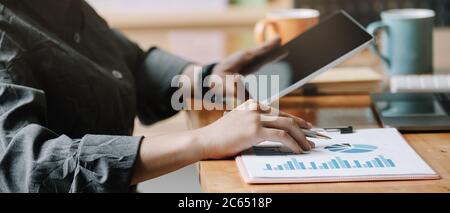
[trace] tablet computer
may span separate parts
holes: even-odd
[[[340,11],[324,19],[318,24],[302,34],[282,46],[273,50],[270,54],[276,54],[281,56],[275,62],[265,65],[255,73],[249,75],[244,78],[244,82],[251,97],[265,103],[269,104],[287,94],[300,87],[321,73],[337,65],[368,46],[375,39],[363,27],[344,11]],[[249,87],[250,80],[256,76],[258,86]],[[278,82],[273,81],[270,76],[278,76]],[[267,78],[258,78],[264,74]],[[276,82],[278,85],[278,89],[274,87]]]

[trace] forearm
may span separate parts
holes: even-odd
[[[200,139],[194,130],[192,131],[186,131],[181,133],[164,135],[148,138],[144,138],[141,144],[138,156],[135,164],[134,173],[132,177],[131,184],[133,185],[146,180],[160,176],[196,162],[204,158],[204,151]]]

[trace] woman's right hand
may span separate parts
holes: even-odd
[[[287,146],[295,153],[299,153],[313,149],[315,144],[306,139],[301,129],[309,129],[313,126],[302,119],[287,113],[279,112],[272,108],[260,104],[253,100],[249,100],[224,116],[215,122],[205,127],[195,130],[195,133],[199,139],[203,150],[203,157],[207,159],[218,159],[233,156],[251,147],[264,141],[273,141],[280,142]]]
[[[281,112],[269,107],[260,105],[255,101],[249,100],[210,125],[202,128],[179,133],[154,136],[143,139],[136,162],[131,184],[135,184],[151,178],[157,177],[203,159],[218,159],[233,156],[259,143],[267,140],[280,142],[286,145],[295,153],[300,153],[314,147],[314,144],[306,139],[301,129],[304,128],[310,129],[312,125],[300,118]]]

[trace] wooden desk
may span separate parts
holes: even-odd
[[[351,182],[337,183],[281,184],[270,184],[250,185],[243,182],[233,159],[200,161],[199,166],[199,173],[202,190],[206,192],[450,192],[450,133],[425,133],[421,134],[403,134],[407,141],[428,164],[439,173],[442,179],[438,180],[410,181]],[[370,108],[371,101],[367,95],[355,95],[351,96],[287,97],[282,99],[280,105],[282,110],[301,117],[319,126],[352,125],[357,128],[367,128],[379,126]],[[449,72],[450,62],[448,58],[450,54],[450,29],[441,29],[435,36],[435,64],[436,70]],[[220,112],[194,111],[188,113],[193,128],[204,126],[218,119],[223,114]]]
[[[433,133],[431,134],[404,134],[404,136],[409,143],[426,162],[439,173],[442,179],[438,180],[414,181],[391,181],[369,182],[323,183],[293,184],[268,184],[250,185],[243,182],[235,163],[234,159],[201,161],[199,164],[200,182],[203,191],[208,192],[450,192],[450,133]],[[363,95],[358,95],[356,96],[328,96],[304,98],[305,97],[291,97],[283,98],[280,105],[282,110],[307,119],[315,124],[323,124],[320,126],[347,125],[352,125],[359,128],[374,127],[379,126],[371,113],[369,96]],[[202,126],[207,124],[220,117],[221,113],[213,112],[191,112],[190,115],[195,123],[194,125]]]

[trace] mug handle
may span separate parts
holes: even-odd
[[[374,36],[378,33],[377,32],[383,29],[387,29],[389,27],[381,21],[376,21],[378,22],[374,22],[368,25],[367,30],[368,32]],[[388,58],[381,53],[379,48],[375,41],[374,41],[370,47],[370,50],[374,53],[389,66],[390,66],[390,62],[389,58]]]
[[[266,34],[267,30],[269,27],[273,29],[276,34],[279,35],[277,28],[274,22],[269,21],[269,20],[264,19],[259,21],[258,21],[255,26],[254,32],[255,39],[258,44],[262,44],[266,42],[267,38],[266,39]]]

